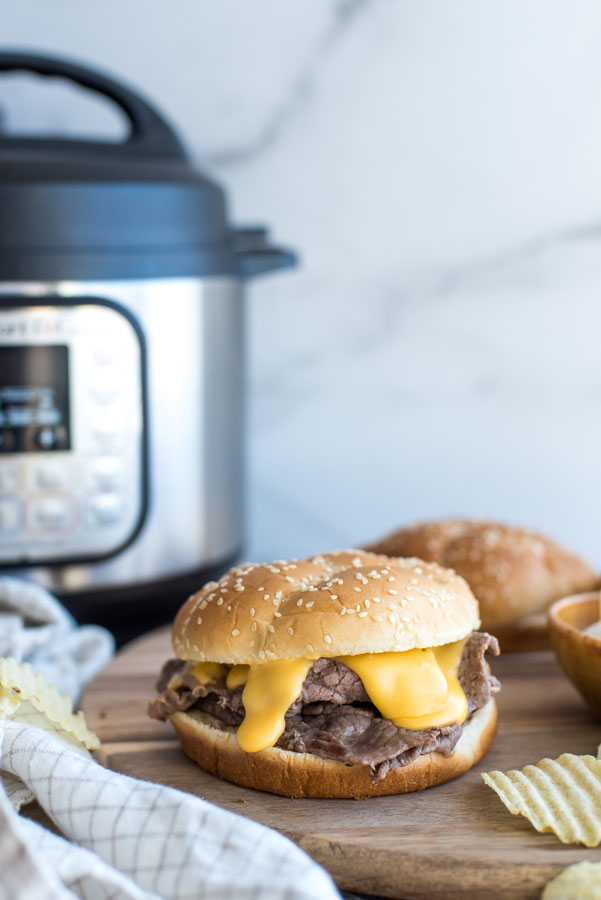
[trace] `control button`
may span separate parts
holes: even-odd
[[[120,390],[120,385],[114,381],[104,378],[93,381],[90,385],[89,392],[93,399],[100,404],[107,405],[114,401],[119,396]]]
[[[38,464],[34,471],[34,481],[36,486],[43,489],[52,490],[63,488],[68,484],[69,478],[69,471],[66,464],[58,461],[49,461]]]
[[[65,497],[45,497],[31,500],[29,504],[29,521],[34,528],[63,528],[69,526],[73,519],[73,508],[69,499]]]
[[[122,431],[122,425],[121,418],[113,415],[107,415],[105,416],[99,416],[96,420],[93,427],[93,432],[98,442],[104,446],[114,446],[118,441]]]
[[[0,431],[0,452],[11,452],[16,447],[16,436],[14,430],[9,428],[2,428]]]
[[[19,530],[21,516],[20,511],[21,502],[19,498],[16,497],[12,498],[7,498],[0,500],[0,534],[5,535]]]
[[[0,462],[0,493],[11,493],[16,491],[18,486],[18,471],[16,463],[6,462]]]
[[[103,456],[95,459],[89,464],[88,471],[88,482],[91,487],[102,490],[112,489],[121,486],[124,481],[124,467],[121,459],[113,456]]]
[[[123,502],[122,498],[119,494],[111,493],[103,493],[92,497],[88,502],[88,520],[91,525],[108,525],[117,521],[122,517],[123,509]]]
[[[67,433],[65,427],[60,425],[55,427],[45,426],[37,429],[34,434],[33,441],[37,448],[48,451],[67,447]]]
[[[96,364],[103,366],[110,364],[114,357],[114,352],[112,347],[107,344],[103,345],[96,345],[93,349],[93,359]]]

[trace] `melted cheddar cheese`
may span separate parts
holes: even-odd
[[[381,714],[399,727],[417,730],[464,721],[467,715],[467,701],[457,676],[464,640],[438,647],[405,651],[341,656],[336,657],[359,676],[371,701]],[[242,698],[246,716],[237,731],[237,742],[245,752],[254,752],[274,746],[285,729],[285,715],[290,706],[300,695],[304,681],[315,659],[299,658],[248,665],[236,665],[229,669],[223,664],[204,662],[190,666],[191,673],[203,684],[216,680],[225,680],[228,690],[244,686]]]
[[[245,717],[237,732],[237,739],[241,748],[247,752],[255,752],[274,745],[285,729],[285,715],[290,705],[300,695],[305,678],[315,660],[300,658],[299,659],[281,660],[250,666],[247,680],[243,691],[242,698],[245,710]]]
[[[463,646],[463,641],[437,648],[416,649],[398,653],[393,652],[339,657],[341,661],[359,676],[371,701],[385,718],[389,719],[399,727],[415,730],[464,721],[467,714],[467,700],[457,678],[457,671]]]
[[[197,662],[191,666],[189,670],[194,677],[202,684],[207,684],[213,681],[225,679],[228,670],[228,666],[222,664],[213,662]]]
[[[226,687],[230,690],[234,690],[239,687],[244,685],[248,679],[250,667],[249,665],[239,664],[240,665],[235,665],[231,668],[226,677]]]

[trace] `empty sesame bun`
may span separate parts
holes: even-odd
[[[545,627],[539,614],[560,597],[593,589],[597,580],[595,574],[585,562],[546,537],[518,528],[499,524],[456,520],[423,524],[403,529],[370,546],[370,550],[392,556],[418,556],[426,560],[435,561],[454,570],[468,582],[479,602],[483,628],[491,630],[500,637],[502,650],[523,649],[536,649],[545,643]]]
[[[339,762],[318,757],[312,754],[289,751],[275,747],[254,753],[245,753],[238,745],[233,728],[221,730],[210,726],[210,716],[203,712],[175,713],[170,717],[185,752],[205,770],[225,780],[244,786],[296,798],[362,798],[422,790],[458,777],[475,765],[488,751],[496,732],[497,712],[493,699],[476,711],[464,725],[463,732],[452,754],[445,756],[437,752],[422,755],[409,764],[394,770],[377,782],[371,783],[369,768],[359,765],[349,766]]]
[[[479,626],[478,605],[466,582],[456,574],[433,563],[425,563],[417,559],[393,559],[363,551],[342,551],[315,556],[301,561],[239,566],[229,571],[218,583],[212,582],[188,599],[176,617],[173,629],[173,644],[176,655],[183,660],[212,661],[230,664],[261,662],[270,659],[333,657],[337,655],[402,651],[451,643],[464,637]]]

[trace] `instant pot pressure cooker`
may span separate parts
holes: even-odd
[[[229,225],[223,190],[192,167],[176,135],[158,113],[139,96],[94,71],[53,58],[3,52],[0,56],[0,71],[19,70],[66,78],[117,103],[130,121],[130,135],[123,143],[0,136],[0,570],[33,578],[62,597],[81,620],[107,621],[132,609],[144,628],[158,599],[169,604],[168,616],[184,597],[233,560],[241,548],[242,532],[244,320],[244,280],[295,263],[294,254],[271,246],[263,228],[237,229]]]

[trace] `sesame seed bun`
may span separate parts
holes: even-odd
[[[412,555],[451,568],[467,581],[479,602],[483,628],[490,630],[500,637],[503,651],[515,649],[539,649],[545,642],[546,631],[539,614],[558,598],[592,589],[597,581],[595,573],[584,561],[545,536],[519,528],[500,524],[459,520],[450,520],[422,524],[400,530],[369,546],[369,550],[394,557]]]
[[[232,569],[218,582],[211,582],[188,599],[176,617],[173,629],[173,648],[180,659],[231,664],[263,662],[270,659],[317,658],[350,654],[373,653],[437,646],[464,638],[479,625],[478,605],[466,582],[456,574],[433,563],[425,563],[418,559],[394,559],[364,551],[341,551],[314,556],[306,560],[241,566]]]
[[[484,707],[476,711],[464,725],[463,732],[452,754],[446,756],[436,751],[419,757],[407,765],[396,769],[372,784],[368,768],[360,765],[349,766],[339,762],[321,758],[309,753],[299,753],[274,747],[254,753],[245,753],[238,745],[233,728],[217,729],[210,725],[210,717],[203,712],[175,713],[170,717],[185,753],[207,771],[223,779],[240,785],[295,798],[361,798],[403,793],[425,789],[458,777],[467,771],[485,755],[492,743],[496,731],[497,711],[494,700],[490,700]]]

